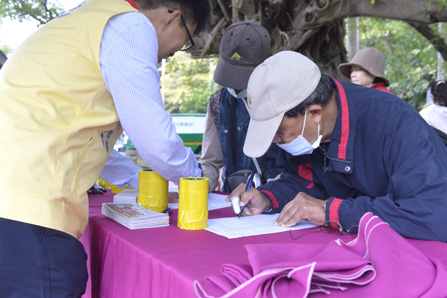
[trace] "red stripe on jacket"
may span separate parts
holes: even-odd
[[[350,130],[349,123],[349,112],[347,100],[346,96],[345,91],[342,86],[338,81],[334,79],[335,84],[336,83],[339,93],[341,105],[341,133],[340,142],[338,150],[338,158],[342,159],[346,159],[347,144],[348,142],[349,134]]]
[[[329,212],[329,220],[335,222],[340,223],[338,213],[339,215],[338,211],[339,207],[342,202],[342,200],[337,198],[334,198],[334,199],[330,205]],[[332,223],[331,222],[331,227],[335,229],[338,229],[338,226]]]
[[[308,189],[313,187],[314,186],[313,177],[313,172],[312,167],[309,162],[308,164],[304,165],[300,164],[298,168],[298,175],[304,179],[310,182],[307,186],[301,185]]]
[[[271,200],[273,204],[273,209],[275,208],[279,208],[279,204],[275,196],[270,191],[262,190],[261,191],[261,192],[266,194]]]

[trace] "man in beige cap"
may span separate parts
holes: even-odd
[[[382,52],[372,47],[368,47],[361,50],[356,54],[350,63],[343,63],[339,65],[340,72],[346,77],[351,79],[352,83],[364,86],[364,87],[371,88],[387,92],[393,94],[387,87],[389,86],[389,80],[384,76],[385,64],[385,59]]]
[[[281,212],[276,221],[277,225],[289,227],[304,219],[319,225],[326,225],[347,231],[359,223],[361,217],[367,212],[371,212],[390,224],[402,236],[447,242],[447,153],[441,140],[411,105],[393,95],[345,82],[341,82],[323,74],[311,60],[296,52],[284,51],[269,58],[257,67],[251,75],[248,85],[248,94],[251,118],[244,147],[245,154],[254,157],[262,155],[273,141],[281,148],[276,165],[284,167],[283,176],[279,179],[245,192],[242,184],[230,196],[240,196],[244,215]]]

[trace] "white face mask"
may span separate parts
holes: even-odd
[[[306,108],[305,114],[302,132],[302,134],[292,141],[288,143],[280,144],[281,143],[276,143],[279,147],[294,156],[302,155],[306,154],[310,154],[314,151],[313,150],[319,147],[322,137],[322,135],[320,135],[320,126],[318,123],[318,136],[316,141],[312,144],[309,143],[303,136],[306,120],[307,113],[307,109]]]
[[[236,94],[235,90],[231,88],[227,87],[226,88],[231,95],[236,98],[242,98],[242,99],[247,97],[247,89],[242,90],[239,94]]]

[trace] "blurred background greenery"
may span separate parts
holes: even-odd
[[[375,47],[384,53],[386,61],[386,76],[390,81],[390,89],[400,97],[407,101],[419,110],[425,105],[427,90],[432,83],[441,78],[445,78],[446,64],[431,43],[421,34],[406,22],[379,18],[363,17],[344,19],[347,25],[351,20],[356,19],[356,27],[346,26],[345,46],[348,50],[348,56],[352,58],[352,53],[349,53],[348,36],[349,30],[358,32],[358,50],[367,47]],[[167,113],[205,113],[210,96],[221,87],[213,82],[213,74],[219,57],[215,54],[207,58],[194,58],[188,53],[179,52],[174,56],[160,64],[161,89]],[[74,6],[79,0],[1,0],[0,5],[0,30],[4,20],[14,20],[18,22],[34,22],[36,29],[38,25],[44,24],[66,9]],[[436,23],[428,25],[432,30],[438,32],[442,36],[447,37],[446,23]],[[13,54],[14,46],[2,42],[2,37],[0,32],[0,50],[7,55]],[[439,0],[443,4],[446,0]],[[446,9],[443,5],[439,9]]]

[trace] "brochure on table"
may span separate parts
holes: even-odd
[[[137,204],[125,204],[103,203],[102,206],[102,214],[112,219],[130,229],[137,229],[159,227],[169,226],[169,213],[159,213],[143,207]]]

